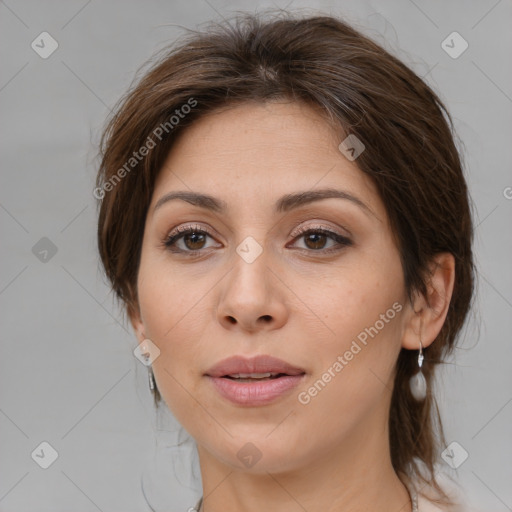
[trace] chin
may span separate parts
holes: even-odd
[[[213,456],[234,470],[246,472],[253,474],[273,474],[290,472],[311,462],[311,454],[304,451],[305,447],[310,452],[313,448],[307,446],[297,438],[297,431],[292,432],[284,431],[278,436],[269,435],[275,425],[271,428],[267,425],[258,429],[252,425],[245,429],[243,434],[238,433],[235,437],[226,439],[220,444],[218,439],[203,443],[198,442],[207,448]],[[298,449],[302,446],[303,450]]]

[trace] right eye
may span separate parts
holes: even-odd
[[[183,228],[179,228],[170,233],[164,242],[165,247],[172,252],[179,253],[197,253],[202,250],[216,246],[214,245],[207,245],[209,238],[213,239],[210,233],[203,228],[195,226],[188,226]]]

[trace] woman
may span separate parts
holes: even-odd
[[[103,135],[101,164],[95,194],[101,201],[98,230],[99,251],[109,280],[127,312],[150,368],[150,381],[157,404],[162,399],[197,444],[204,495],[197,507],[204,512],[273,510],[344,511],[354,510],[405,511],[452,510],[452,504],[433,473],[443,439],[433,392],[434,369],[453,348],[468,311],[473,290],[472,222],[460,157],[454,144],[451,118],[434,92],[401,62],[342,21],[329,17],[241,16],[233,24],[214,27],[191,36],[163,56],[124,98]]]

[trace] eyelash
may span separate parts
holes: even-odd
[[[353,245],[353,242],[347,237],[325,228],[319,227],[301,228],[294,236],[294,241],[309,234],[321,234],[326,236],[338,244],[338,247],[332,247],[328,249],[298,249],[311,253],[331,254]],[[189,257],[197,257],[203,249],[193,250],[184,250],[176,248],[175,243],[187,235],[194,233],[208,236],[213,239],[213,235],[205,228],[198,226],[188,226],[179,228],[169,234],[163,242],[163,246],[168,250],[174,253],[178,253],[185,254]]]

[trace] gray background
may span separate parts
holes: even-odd
[[[509,432],[512,414],[511,358],[512,294],[510,263],[512,259],[511,215],[512,203],[511,147],[512,79],[511,39],[512,1],[423,1],[419,0],[251,2],[247,0],[131,1],[10,1],[0,2],[1,63],[0,106],[2,119],[0,213],[1,233],[0,309],[2,317],[0,370],[0,511],[149,511],[141,486],[141,474],[149,471],[159,428],[146,383],[146,369],[131,354],[137,342],[113,302],[98,266],[95,236],[96,205],[92,195],[98,137],[105,118],[144,61],[182,32],[179,26],[196,28],[199,23],[228,16],[232,11],[280,7],[320,9],[344,17],[402,59],[439,92],[453,116],[462,142],[476,217],[476,253],[480,277],[475,311],[454,359],[442,372],[441,410],[445,421],[448,442],[456,441],[470,454],[467,460],[452,474],[457,474],[471,503],[480,511],[512,511],[512,445]],[[177,484],[169,462],[158,469],[165,486],[152,479],[153,503],[167,503],[167,511],[183,511],[194,502],[197,491]],[[456,30],[470,45],[456,60],[443,51],[441,42]],[[30,454],[45,440],[58,452],[58,459],[47,469],[42,469]],[[49,32],[60,47],[44,60],[30,46],[43,30]],[[166,447],[175,434],[165,433],[159,453],[172,456]],[[45,236],[58,248],[56,254],[42,252],[48,243]]]

